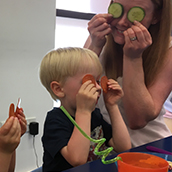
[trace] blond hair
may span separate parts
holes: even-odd
[[[145,83],[148,87],[149,86],[155,81],[156,77],[161,70],[163,66],[166,59],[166,57],[167,51],[169,47],[171,31],[172,17],[172,11],[171,0],[151,0],[155,6],[155,14],[153,15],[160,15],[160,19],[158,23],[151,25],[148,29],[152,37],[153,42],[151,46],[146,49],[143,54],[143,66],[145,77]],[[107,42],[104,48],[102,55],[103,58],[102,63],[105,69],[105,72],[108,77],[116,79],[117,77],[122,76],[123,60],[123,54],[121,46],[115,43],[111,34],[107,38]]]
[[[40,66],[40,78],[41,82],[46,89],[47,89],[51,96],[54,100],[58,99],[58,98],[53,92],[51,89],[50,85],[52,81],[56,81],[62,84],[64,84],[68,76],[69,77],[75,76],[78,72],[83,73],[89,73],[94,69],[96,69],[97,73],[101,75],[103,71],[102,66],[96,54],[90,50],[83,48],[72,47],[68,47],[66,48],[60,48],[56,50],[53,50],[46,55],[43,59]]]

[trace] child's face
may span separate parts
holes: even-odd
[[[62,103],[64,104],[62,105],[68,107],[74,111],[76,110],[76,97],[82,85],[82,80],[85,75],[89,73],[79,73],[77,74],[76,75],[72,77],[68,77],[63,87],[63,90],[65,94],[65,96]],[[99,81],[100,77],[97,73],[96,71],[94,71],[90,72],[89,74],[93,75],[96,81],[96,91],[98,92],[97,101],[101,93],[101,88],[99,84]]]

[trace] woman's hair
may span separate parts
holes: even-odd
[[[167,52],[167,51],[169,47],[171,31],[172,17],[171,0],[151,0],[152,2],[155,6],[155,11],[154,15],[160,16],[160,18],[159,22],[153,25],[153,23],[148,29],[152,37],[153,42],[151,46],[146,49],[143,54],[143,66],[145,77],[145,83],[148,87],[149,86],[155,81],[157,75],[161,70],[163,66]],[[113,39],[112,35],[108,35],[106,44],[103,51],[102,56],[103,57],[102,61],[105,71],[105,72],[108,77],[116,79],[117,77],[122,76],[123,58],[123,53],[121,50],[121,46],[115,43]]]
[[[54,100],[58,99],[58,98],[53,92],[51,89],[50,85],[52,81],[56,81],[62,84],[62,85],[66,82],[67,77],[74,76],[79,72],[80,73],[89,73],[96,69],[97,73],[101,75],[103,71],[102,66],[96,54],[90,50],[83,48],[67,47],[69,48],[60,48],[56,50],[54,50],[48,53],[43,59],[40,66],[40,78],[41,82],[46,89],[47,89]]]

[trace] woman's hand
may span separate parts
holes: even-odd
[[[19,122],[20,122],[21,130],[21,136],[26,132],[27,128],[27,122],[25,118],[25,116],[23,112],[23,109],[18,107],[18,105],[15,112],[14,111],[14,107],[15,109],[13,102],[10,106],[9,111],[9,117],[13,116],[18,118]]]
[[[19,120],[21,128],[21,136],[26,132],[27,128],[27,122],[25,118],[25,116],[23,112],[23,109],[22,108],[18,108],[18,106],[15,113]]]
[[[102,49],[106,42],[106,35],[108,35],[111,31],[110,25],[109,25],[111,22],[113,18],[111,14],[98,14],[96,15],[92,18],[88,24],[88,30],[90,34],[91,39],[90,46],[89,48],[93,50],[97,49],[99,49],[97,50]],[[88,48],[87,46],[86,48]]]
[[[135,21],[131,28],[127,29],[124,33],[125,39],[125,44],[123,49],[124,51],[124,57],[133,58],[131,59],[138,58],[142,57],[142,54],[146,48],[148,48],[152,43],[152,39],[150,34],[146,27],[143,26],[140,22],[136,21]],[[133,40],[132,39],[132,38],[137,38]]]
[[[20,141],[21,133],[21,129],[19,121],[17,117],[11,116],[13,117],[8,118],[5,123],[0,129],[0,152],[2,153],[9,154],[13,153],[13,152],[17,147]]]

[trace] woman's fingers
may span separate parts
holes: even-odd
[[[146,41],[148,45],[151,45],[152,43],[152,38],[149,32],[146,27],[143,26],[140,22],[136,21],[135,21],[133,26],[132,27],[132,28],[135,33],[138,40],[138,41],[143,42],[141,41]]]

